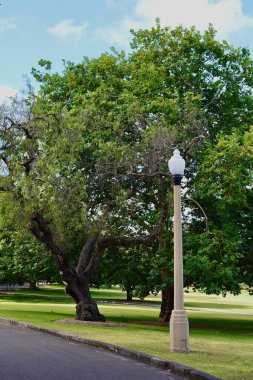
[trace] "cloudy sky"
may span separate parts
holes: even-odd
[[[236,46],[247,46],[253,51],[253,0],[1,0],[0,13],[0,101],[7,95],[11,95],[25,87],[25,76],[29,76],[32,67],[36,67],[38,60],[42,58],[51,60],[55,70],[61,70],[61,60],[63,59],[80,62],[83,56],[96,57],[113,46],[119,49],[128,49],[130,36],[129,30],[149,27],[155,24],[155,19],[159,17],[162,25],[175,26],[181,24],[188,27],[194,25],[200,30],[204,31],[210,22],[217,29],[219,38],[227,40]]]

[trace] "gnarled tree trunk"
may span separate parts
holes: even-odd
[[[86,321],[105,321],[105,317],[99,312],[96,302],[92,298],[89,289],[89,271],[85,271],[85,267],[80,266],[79,268],[76,268],[71,264],[67,253],[54,242],[51,231],[48,226],[49,222],[48,223],[40,213],[34,213],[32,218],[30,230],[37,239],[44,243],[51,252],[58,266],[63,279],[67,285],[66,288],[66,292],[76,301],[76,319]],[[86,242],[89,246],[90,241]]]
[[[104,322],[105,318],[99,311],[98,307],[96,303],[91,296],[88,284],[81,284],[76,274],[76,278],[70,279],[66,287],[66,291],[76,302],[76,319],[83,321],[97,321]]]

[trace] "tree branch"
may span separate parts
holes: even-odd
[[[99,233],[97,233],[88,237],[88,238],[80,254],[78,264],[76,268],[78,275],[82,275],[80,274],[85,271],[85,267],[86,268],[88,263],[88,259],[94,249],[95,245],[96,244],[99,237]]]
[[[31,164],[35,159],[35,157],[31,157],[31,158],[24,162],[22,165],[25,169],[25,173],[28,175],[31,169]]]
[[[5,164],[6,166],[8,162],[7,161],[7,160],[5,156],[1,154],[0,157],[0,158]]]
[[[40,214],[36,212],[34,212],[32,216],[31,221],[30,230],[35,237],[40,241],[45,244],[48,249],[50,250],[53,255],[58,256],[64,256],[66,255],[64,251],[58,247],[58,245],[54,242],[51,230],[48,226],[49,222],[45,220],[43,216]]]
[[[137,245],[142,245],[151,246],[154,241],[160,234],[162,230],[163,224],[167,216],[168,210],[168,205],[169,204],[165,203],[162,210],[162,214],[158,223],[154,230],[149,235],[137,236],[109,236],[100,238],[97,242],[94,250],[88,265],[85,270],[85,274],[89,277],[93,274],[98,267],[100,263],[106,248],[113,246],[119,246],[127,248],[136,246]]]
[[[211,234],[209,227],[208,220],[208,218],[204,210],[200,204],[195,199],[191,198],[183,198],[183,201],[191,201],[197,205],[202,212],[204,216],[205,220],[206,228],[206,232],[207,230],[208,234]]]
[[[26,137],[29,139],[32,139],[32,136],[29,131],[28,128],[26,128],[23,124],[15,122],[15,121],[10,118],[11,117],[6,116],[4,119],[4,121],[7,121],[11,123],[11,127],[13,127],[19,130],[24,132]]]
[[[190,142],[185,149],[182,154],[183,157],[185,158],[190,150],[192,149],[194,145],[198,143],[199,140],[206,138],[207,137],[203,134],[200,135],[195,137],[190,141]]]

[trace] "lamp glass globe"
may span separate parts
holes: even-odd
[[[185,160],[183,158],[180,154],[180,151],[177,149],[175,149],[171,158],[168,163],[170,172],[173,176],[176,175],[184,175],[185,164]]]

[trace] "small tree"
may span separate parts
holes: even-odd
[[[25,282],[29,282],[31,289],[37,289],[37,281],[40,280],[52,281],[61,279],[51,256],[48,252],[45,252],[45,247],[34,238],[24,233],[21,233],[9,228],[5,228],[0,230],[0,282],[14,284],[22,284]]]

